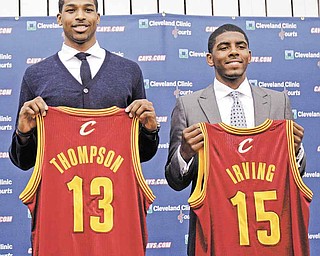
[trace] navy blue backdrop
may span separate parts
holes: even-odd
[[[309,233],[312,256],[320,255],[320,223],[319,216],[320,140],[319,128],[320,124],[320,18],[294,18],[218,17],[188,16],[164,14],[101,17],[97,35],[100,45],[108,50],[137,62],[143,71],[148,99],[154,103],[158,118],[162,125],[159,149],[157,155],[147,163],[143,164],[143,171],[148,183],[157,197],[148,212],[149,242],[147,252],[149,256],[165,255],[178,256],[186,254],[189,213],[188,199],[190,188],[178,193],[168,186],[164,177],[164,170],[169,142],[170,117],[176,98],[207,86],[213,80],[214,72],[206,63],[207,40],[211,32],[224,23],[234,23],[243,28],[249,37],[253,57],[247,73],[250,81],[253,85],[281,91],[286,90],[291,99],[295,120],[305,128],[304,146],[308,156],[307,171],[303,179],[315,194],[311,205],[311,215]],[[56,23],[56,17],[34,17],[30,18],[0,18],[0,255],[30,255],[30,215],[27,209],[18,198],[33,171],[23,172],[12,165],[8,157],[8,149],[15,122],[21,79],[26,67],[58,51],[61,47],[63,40],[62,30]],[[127,216],[130,218],[130,209]]]

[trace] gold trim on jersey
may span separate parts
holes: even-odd
[[[288,147],[291,170],[294,180],[296,184],[299,189],[309,201],[311,201],[313,196],[313,192],[310,189],[303,181],[298,168],[296,160],[295,151],[294,141],[293,130],[293,121],[291,120],[287,120],[286,123],[286,132],[288,140]]]
[[[69,114],[72,115],[91,116],[101,116],[112,115],[116,113],[124,110],[118,107],[114,106],[110,107],[111,108],[97,109],[80,109],[62,106],[58,106],[60,107],[51,107],[53,108]]]
[[[188,202],[192,208],[196,208],[202,203],[206,196],[207,184],[209,172],[210,158],[209,159],[208,137],[207,131],[205,123],[199,123],[200,128],[204,136],[204,147],[199,150],[198,155],[198,171],[197,182],[194,190],[190,197],[189,196]]]
[[[139,134],[139,120],[135,117],[132,122],[133,122],[131,130],[131,145],[132,159],[135,172],[135,175],[139,184],[145,195],[151,204],[155,200],[155,196],[150,188],[147,184],[143,175],[141,167],[139,151],[139,146],[138,142]]]
[[[257,126],[250,128],[240,128],[231,126],[224,123],[218,123],[219,127],[220,126],[227,132],[238,135],[245,135],[250,134],[248,135],[257,134],[263,132],[269,128],[272,124],[274,122],[270,119],[266,119],[263,123]]]
[[[40,114],[36,116],[37,130],[37,151],[36,160],[33,172],[25,188],[21,193],[19,197],[22,202],[24,203],[28,203],[33,197],[40,183],[41,179],[41,172],[43,160],[44,153],[45,137],[44,125],[43,118]]]

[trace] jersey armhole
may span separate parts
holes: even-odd
[[[286,131],[288,142],[289,160],[294,180],[296,184],[299,189],[309,201],[311,201],[313,196],[313,193],[308,186],[304,183],[299,171],[295,155],[294,139],[293,132],[293,121],[291,120],[286,120]]]
[[[139,146],[138,142],[139,134],[139,121],[137,118],[133,118],[131,130],[131,145],[132,159],[136,178],[138,182],[140,187],[145,195],[147,199],[150,204],[154,201],[155,197],[155,196],[150,188],[146,182],[142,172],[141,163],[140,164]]]
[[[22,202],[26,204],[27,203],[31,201],[35,194],[40,183],[41,179],[41,172],[44,154],[45,137],[44,124],[44,120],[43,116],[39,115],[36,116],[37,130],[37,147],[36,160],[33,172],[25,188],[21,193],[19,197]]]
[[[197,182],[194,190],[190,197],[189,196],[188,202],[192,208],[198,208],[202,203],[205,198],[206,194],[207,187],[207,183],[209,172],[209,161],[210,163],[209,155],[208,140],[208,136],[206,127],[205,123],[199,123],[201,131],[202,131],[204,138],[204,144],[203,148],[200,149],[198,153],[198,167]]]

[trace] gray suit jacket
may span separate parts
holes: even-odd
[[[181,176],[177,153],[177,149],[181,143],[182,131],[191,125],[200,122],[216,123],[221,122],[221,119],[213,87],[213,83],[204,89],[194,92],[193,94],[178,98],[174,109],[172,113],[171,119],[170,142],[168,158],[165,169],[165,175],[169,185],[174,189],[179,191],[187,187],[192,181],[192,192],[196,183],[198,164],[197,158],[196,156],[190,167],[187,175]],[[289,119],[293,119],[292,111],[289,99],[286,93],[257,87],[251,86],[253,96],[255,124],[256,126],[264,122],[267,118],[275,120]],[[193,255],[194,245],[194,231],[195,216],[191,210],[190,215],[189,234],[188,255]],[[300,172],[303,172],[305,168],[305,156],[301,164]]]

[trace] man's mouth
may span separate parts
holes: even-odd
[[[238,64],[242,63],[242,61],[237,59],[233,60],[230,60],[226,62],[226,64],[230,64],[233,65],[234,64]]]
[[[88,29],[88,25],[81,24],[83,25],[74,25],[73,28],[76,32],[80,33],[84,32]]]

